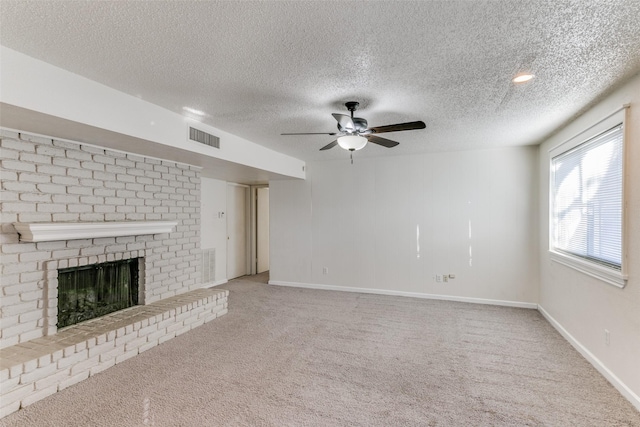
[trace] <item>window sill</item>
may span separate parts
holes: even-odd
[[[585,260],[562,253],[551,250],[549,250],[550,259],[555,262],[559,263],[579,271],[590,276],[601,280],[607,283],[623,289],[626,285],[628,276],[618,271],[611,269],[589,262]]]

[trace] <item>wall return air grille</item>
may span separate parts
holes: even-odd
[[[189,126],[189,139],[215,148],[220,148],[220,138],[218,137],[200,130]]]

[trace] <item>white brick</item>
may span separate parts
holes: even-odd
[[[37,186],[38,190],[44,193],[53,194],[66,194],[68,188],[63,185],[42,183],[43,184],[37,184]]]
[[[38,360],[34,358],[34,359],[27,361],[23,363],[23,372],[25,373],[29,373],[33,371],[38,368]],[[25,384],[31,381],[25,380],[27,381],[23,381],[24,385]]]
[[[149,335],[158,330],[158,324],[151,324],[153,325],[146,326],[138,330],[138,336],[141,337],[145,337]]]
[[[5,401],[1,401],[1,402],[4,406],[0,407],[0,419],[5,417],[12,413],[17,412],[20,408],[21,403],[20,401],[16,401],[5,405]]]
[[[9,369],[7,368],[0,370],[0,384],[2,384],[9,379]]]
[[[21,141],[17,140],[18,136],[17,135],[13,138],[2,138],[0,146],[4,148],[14,149],[14,150],[26,152],[35,152],[35,146],[33,143]]]
[[[14,243],[10,244],[2,244],[2,252],[7,254],[31,252],[35,251],[36,247],[35,243]]]
[[[40,380],[35,383],[35,390],[43,390],[50,387],[55,385],[56,387],[59,382],[69,377],[70,372],[70,368],[68,368],[57,372],[47,377]]]
[[[204,318],[204,323],[207,323],[217,318],[216,314],[214,313],[208,313]]]
[[[3,336],[14,336],[19,335],[23,333],[32,331],[36,326],[36,322],[30,322],[28,323],[20,324],[7,328],[3,328]],[[6,308],[11,308],[10,306]]]
[[[18,202],[2,202],[2,212],[36,212],[36,203]]]
[[[38,367],[41,368],[42,368],[51,364],[52,362],[52,358],[51,354],[46,354],[48,355],[44,355],[38,358]]]
[[[58,389],[59,391],[69,387],[78,383],[88,378],[89,376],[89,372],[88,370],[64,380],[58,385]]]
[[[77,160],[67,158],[57,157],[57,156],[52,158],[52,161],[53,165],[58,165],[64,167],[74,168],[79,169],[80,167],[80,162]]]
[[[103,354],[108,352],[113,349],[117,345],[112,341],[108,341],[89,349],[89,350],[88,354],[91,359],[95,356]]]
[[[41,183],[48,183],[52,180],[51,179],[48,175],[34,173],[21,172],[19,175],[18,179],[20,182]]]
[[[75,186],[79,185],[79,181],[78,179],[74,177],[64,176],[52,176],[52,183],[70,186]]]
[[[91,160],[92,156],[90,153],[82,152],[78,151],[68,150],[66,154],[68,158],[80,160]]]
[[[175,338],[175,332],[166,332],[168,333],[164,336],[158,339],[159,344],[161,344],[171,339]]]
[[[79,147],[82,151],[99,155],[104,155],[105,151],[105,149],[104,148],[81,144]]]
[[[82,351],[61,359],[57,361],[57,366],[59,369],[63,369],[86,359],[88,355],[87,349]]]
[[[105,370],[115,365],[115,357],[103,362],[102,361],[97,365],[95,366],[90,369],[90,376],[92,376]]]
[[[38,368],[32,372],[21,374],[20,380],[22,384],[27,384],[36,382],[50,376],[58,371],[58,367],[54,364],[50,364],[42,368]]]
[[[202,325],[204,324],[204,319],[199,319],[190,324],[190,325],[192,329]]]
[[[149,342],[139,347],[138,351],[141,353],[152,348],[157,346],[159,344],[157,340],[155,340],[150,342]]]
[[[21,364],[17,365],[15,365],[9,368],[10,376],[10,378],[14,378],[18,377],[22,374],[23,370],[23,365]]]
[[[20,274],[20,281],[23,283],[33,282],[37,282],[42,281],[45,277],[44,271],[36,271],[32,272],[26,272]],[[40,255],[34,255],[20,254],[21,262],[24,257],[24,261],[31,261],[35,258],[40,258]],[[22,299],[26,301],[28,300],[32,300],[32,298],[25,298],[23,292]],[[50,258],[50,252],[43,252],[44,254],[48,254]],[[41,261],[49,258],[42,258]]]
[[[20,383],[20,376],[13,378],[10,379],[8,378],[2,381],[2,383],[0,387],[1,393],[4,394],[24,385]],[[1,397],[0,400],[1,402]]]
[[[34,391],[34,384],[28,384],[17,388],[7,393],[3,393],[1,399],[3,407],[11,404],[16,402],[20,402],[23,398],[27,396]]]
[[[16,264],[4,265],[3,268],[3,274],[9,274],[27,272],[32,272],[38,268],[37,262],[28,262],[24,258],[20,263]],[[3,301],[3,306],[7,305]],[[27,255],[25,254],[20,254],[20,256]]]
[[[147,341],[149,342],[156,341],[167,334],[166,327],[162,329],[158,330],[148,335],[147,336]]]
[[[121,363],[137,355],[138,353],[138,349],[136,348],[132,350],[131,350],[120,355],[116,357],[115,362],[116,364]]]
[[[127,352],[131,350],[139,348],[142,345],[147,343],[147,339],[146,336],[144,336],[128,342],[125,345],[125,352]]]
[[[166,328],[168,333],[174,332],[182,328],[183,328],[184,325],[181,323],[172,323],[174,324],[170,325]]]
[[[47,137],[42,136],[38,136],[27,133],[20,133],[19,135],[21,140],[25,141],[29,141],[32,142],[36,144],[51,145],[52,143],[52,139]]]
[[[10,172],[2,171],[2,186],[4,190],[11,191],[22,193],[34,193],[38,191],[35,184],[31,183],[21,182],[17,182],[11,181],[9,176]]]
[[[34,164],[28,163],[16,160],[1,160],[2,169],[19,171],[34,172],[37,170]]]
[[[53,352],[52,352],[51,356],[52,362],[56,362],[62,358],[63,358],[64,355],[63,350],[57,350]]]
[[[51,252],[47,251],[39,251],[37,252],[21,253],[19,258],[21,263],[23,262],[36,261],[41,261],[51,259]],[[36,273],[40,273],[41,276],[44,277],[44,272],[34,272]]]
[[[24,407],[28,406],[51,395],[56,393],[58,390],[57,384],[55,384],[41,390],[38,390],[35,392],[22,399],[21,406]]]
[[[24,332],[20,334],[20,341],[21,343],[30,341],[43,336],[44,335],[44,331],[42,329],[42,325],[41,327],[42,322],[38,321],[37,326],[38,329],[35,329],[31,331]]]
[[[62,204],[52,203],[38,203],[37,206],[37,212],[61,213],[65,213],[67,209],[66,205]]]
[[[124,353],[124,346],[119,346],[121,347],[116,347],[113,349],[104,353],[100,354],[100,364],[105,363],[116,358],[118,356]]]
[[[186,325],[180,329],[176,330],[176,336],[182,335],[183,334],[187,332],[191,329],[191,327],[190,325]]]
[[[55,157],[59,157],[64,158],[65,154],[65,150],[61,148],[57,148],[49,145],[36,145],[35,148],[37,154],[40,154]]]
[[[88,371],[99,364],[99,356],[94,356],[82,362],[76,364],[71,367],[71,375],[73,376],[82,372]]]
[[[51,156],[44,155],[40,154],[36,154],[24,152],[20,152],[20,160],[24,162],[36,163],[47,164],[51,164]]]
[[[93,194],[93,189],[89,187],[77,186],[68,186],[70,187],[66,187],[66,192],[70,194],[86,195],[90,195]]]

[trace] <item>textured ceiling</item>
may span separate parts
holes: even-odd
[[[182,114],[185,105],[207,113],[200,121],[306,161],[346,157],[344,150],[317,151],[334,138],[330,136],[279,136],[284,132],[335,132],[336,124],[330,113],[347,113],[342,104],[352,99],[362,104],[357,116],[364,117],[373,126],[418,120],[426,121],[427,129],[384,134],[402,143],[392,150],[370,144],[356,155],[369,156],[535,144],[618,85],[640,71],[640,0],[614,1],[410,1],[368,2],[354,1],[200,2],[156,1],[104,2],[94,1],[18,2],[0,1],[0,44]],[[521,70],[535,73],[535,80],[518,86],[510,79]]]

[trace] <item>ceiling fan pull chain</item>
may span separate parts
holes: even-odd
[[[350,151],[350,154],[351,164],[353,164],[353,151]]]

